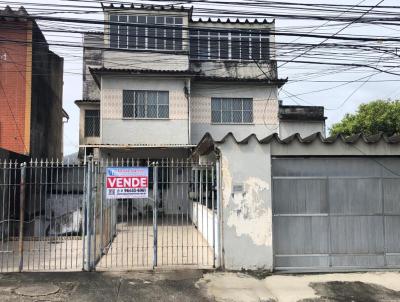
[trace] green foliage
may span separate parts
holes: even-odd
[[[400,134],[400,100],[393,101],[389,100],[377,100],[372,102],[364,104],[361,104],[355,114],[346,114],[341,122],[334,124],[330,129],[330,134],[335,135],[340,133],[347,135],[362,133],[366,135],[373,135],[382,132],[388,135]]]

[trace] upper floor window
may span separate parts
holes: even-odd
[[[265,61],[269,60],[269,31],[253,30],[233,30],[229,31],[225,30],[208,29],[190,29],[190,56],[192,59],[203,60],[225,60],[248,61]]]
[[[85,137],[99,137],[100,135],[100,110],[85,110],[85,129],[84,127],[85,133]]]
[[[114,15],[110,15],[110,48],[131,49],[158,50],[173,50],[178,51],[182,50],[183,30],[183,17],[165,16],[129,15]],[[121,24],[113,24],[114,22]]]
[[[253,123],[253,100],[250,98],[212,98],[211,102],[211,106],[212,118],[211,116],[212,123],[229,124],[246,124]]]
[[[169,91],[157,91],[135,90],[123,90],[123,118],[156,118],[162,119],[169,118]]]

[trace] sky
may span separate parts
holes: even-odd
[[[343,69],[348,67],[324,66],[290,63],[278,69],[279,78],[289,78],[289,82],[280,91],[279,99],[285,104],[315,105],[326,106],[327,128],[342,119],[345,114],[354,112],[361,103],[365,103],[377,99],[400,99],[399,76],[376,72],[376,70],[361,68],[357,68],[352,72],[339,72],[338,69]],[[82,98],[82,49],[50,46],[53,51],[64,58],[64,79],[63,106],[71,118],[64,128],[64,154],[67,155],[78,151],[79,110],[74,101]],[[100,9],[100,1],[89,0],[80,3],[69,0],[30,0],[23,3],[31,15],[35,14],[101,20],[103,16]],[[276,31],[289,29],[294,30],[306,26],[309,33],[316,33],[332,34],[344,27],[344,25],[333,26],[335,22],[303,20],[305,21],[275,18]],[[363,36],[369,35],[378,36],[392,36],[397,37],[400,27],[365,24],[353,24],[344,29],[340,34]],[[72,5],[89,5],[98,12],[79,14],[61,13],[57,14],[51,11],[51,6],[57,4]],[[70,34],[66,36],[58,33],[44,31],[48,42],[71,42],[82,43],[82,34]],[[286,3],[305,3],[356,4],[362,2],[363,5],[376,5],[379,0],[323,0],[311,1],[293,0]],[[277,36],[276,42],[307,42],[312,43],[321,42],[321,39]],[[46,21],[38,21],[40,27],[44,30],[56,27],[61,28],[60,24]],[[8,4],[14,8],[18,7],[21,2],[15,2],[11,0],[0,1],[0,9]],[[331,82],[327,83],[323,81],[349,81],[359,78],[363,78],[369,81],[351,83]],[[93,30],[102,28],[88,27],[84,25],[72,25],[76,30]],[[29,3],[44,4],[43,8],[50,9],[46,12],[37,11],[37,7]],[[398,0],[385,0],[381,5],[399,5]],[[316,73],[306,81],[296,81],[305,75],[311,72]],[[337,71],[327,76],[320,75],[328,69]],[[196,7],[206,7],[211,4],[194,6],[194,16],[196,16]],[[263,12],[269,11],[267,5]],[[318,29],[320,25],[326,26]],[[387,46],[383,42],[381,46]]]

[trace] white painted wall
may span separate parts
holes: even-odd
[[[261,145],[253,137],[248,144],[238,145],[230,136],[225,143],[217,146],[221,152],[222,219],[223,261],[226,269],[260,269],[273,270],[272,230],[272,203],[271,180],[271,166],[270,145]],[[243,186],[243,192],[233,192],[233,186]]]

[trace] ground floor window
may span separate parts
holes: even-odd
[[[136,90],[123,90],[123,118],[149,118],[162,119],[169,118],[169,91],[158,91]]]
[[[253,99],[249,98],[212,98],[211,105],[211,110],[212,114],[211,119],[212,123],[223,124],[248,124],[253,122]]]
[[[99,137],[100,135],[100,110],[85,110],[85,137]]]

